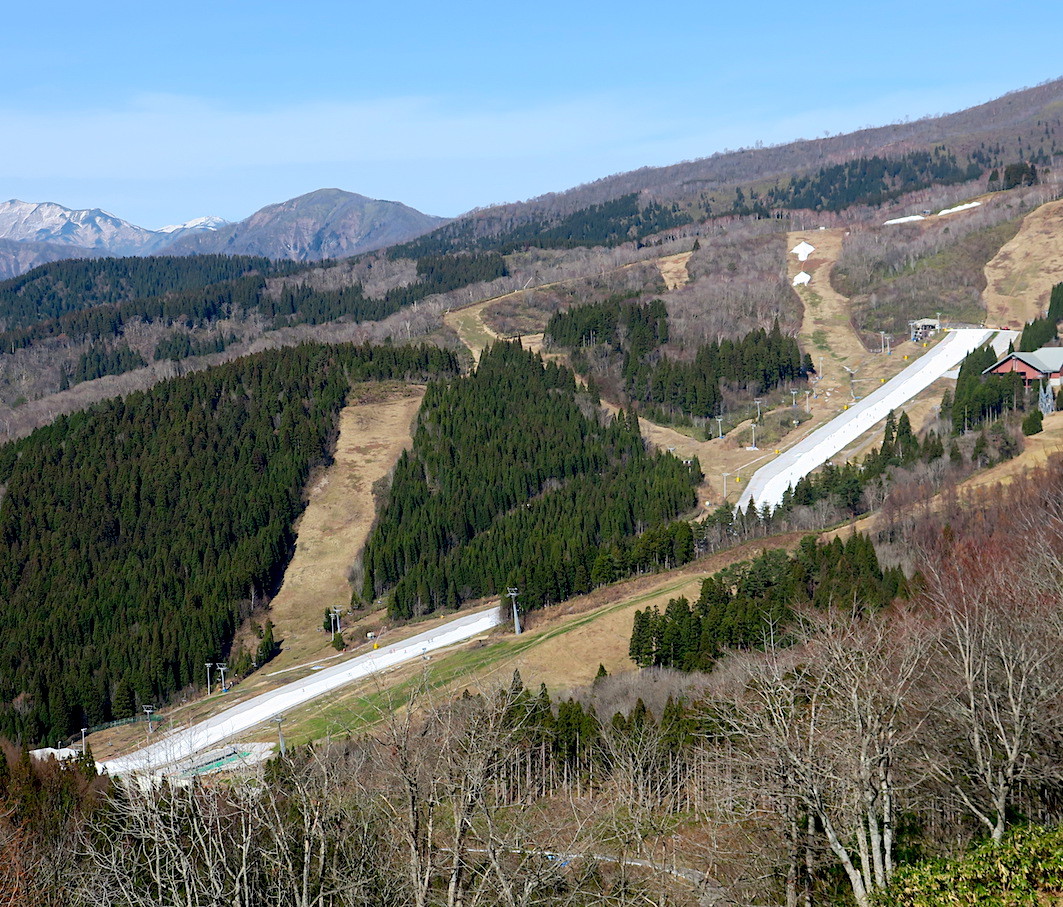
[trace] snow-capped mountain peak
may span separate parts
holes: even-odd
[[[206,216],[193,219],[182,224],[176,225],[168,225],[160,228],[155,232],[170,234],[184,230],[208,230],[213,231],[229,224],[229,222],[222,218],[214,216]]]
[[[13,240],[52,243],[77,247],[130,254],[139,250],[154,237],[152,232],[134,225],[98,208],[75,210],[50,202],[30,203],[15,199],[0,203],[0,237]]]

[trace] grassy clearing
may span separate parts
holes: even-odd
[[[592,682],[600,663],[612,674],[635,670],[627,652],[634,611],[655,605],[662,609],[670,598],[699,596],[702,579],[730,563],[750,559],[766,548],[794,548],[802,535],[797,533],[757,541],[727,552],[721,552],[672,572],[635,578],[529,615],[530,627],[521,637],[514,637],[505,630],[497,630],[485,641],[474,641],[426,660],[394,668],[376,679],[340,692],[286,716],[285,737],[297,743],[363,731],[396,711],[405,709],[415,697],[458,695],[465,689],[476,691],[507,683],[514,669],[520,670],[525,685],[534,690],[542,682],[555,694]],[[260,739],[269,739],[269,730],[261,730]]]
[[[984,267],[986,323],[995,326],[1019,328],[1028,321],[1041,315],[1046,308],[1051,287],[1063,278],[1063,201],[1054,201],[1041,206],[1026,216],[1015,234]]]
[[[690,277],[687,268],[687,264],[692,254],[691,252],[685,252],[661,258],[656,261],[667,290],[671,291],[680,288],[689,282]]]
[[[325,607],[348,608],[351,591],[347,573],[366,540],[375,516],[374,484],[385,477],[411,440],[410,429],[425,389],[395,384],[386,386],[363,386],[355,390],[352,403],[341,412],[339,434],[333,464],[312,482],[306,509],[298,522],[296,548],[281,587],[271,605],[270,614],[283,647],[273,669],[279,669],[329,653],[329,637],[321,630]]]
[[[456,332],[463,343],[468,347],[474,358],[478,363],[481,352],[497,338],[496,334],[488,329],[482,318],[482,310],[489,302],[484,302],[448,313],[444,317],[444,322]]]

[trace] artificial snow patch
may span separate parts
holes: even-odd
[[[926,218],[922,215],[912,215],[891,219],[884,222],[884,225],[893,225],[920,221]]]
[[[799,261],[806,261],[811,253],[815,251],[815,247],[806,241],[803,240],[791,250],[791,253],[797,255]]]
[[[793,279],[793,286],[808,285],[811,280],[811,275],[801,270]]]
[[[944,216],[965,210],[980,206],[981,202],[976,201],[967,203],[951,208],[945,209],[939,212],[937,216]]]

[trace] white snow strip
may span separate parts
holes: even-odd
[[[981,202],[976,201],[967,203],[952,208],[941,210],[936,216],[946,216],[958,212],[980,206]]]
[[[754,474],[741,495],[737,507],[745,509],[752,500],[760,508],[767,504],[773,509],[781,503],[785,491],[884,419],[891,410],[896,410],[962,361],[966,355],[986,342],[995,332],[987,329],[962,329],[951,331],[943,341],[888,382],[815,431]],[[999,332],[1014,337],[1017,332]]]
[[[501,608],[495,607],[488,610],[466,615],[415,636],[335,665],[316,674],[246,701],[189,728],[171,733],[162,740],[130,754],[100,763],[99,768],[113,775],[161,768],[187,758],[303,704],[352,682],[444,647],[465,641],[486,632],[502,621]]]
[[[911,215],[887,220],[883,225],[891,225],[907,223],[919,221],[927,219],[922,215]]]

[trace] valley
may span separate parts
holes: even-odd
[[[1058,897],[1063,879],[1038,873],[1056,859],[1063,763],[1063,565],[1063,417],[1017,374],[986,374],[1009,341],[1055,358],[1063,291],[1063,175],[1054,172],[1063,80],[959,114],[639,171],[442,221],[400,204],[327,189],[268,206],[237,224],[188,222],[166,241],[98,212],[42,207],[54,228],[100,255],[45,264],[0,284],[0,597],[0,901],[27,905],[28,885],[72,904],[224,903],[528,907],[628,904],[922,907],[958,860],[1002,860],[986,887],[1028,875],[1038,904]],[[905,324],[939,315],[944,326],[909,341]],[[61,763],[27,745],[65,741]],[[1012,847],[1041,855],[1015,870]],[[523,633],[513,633],[510,593],[519,605]],[[142,250],[113,249],[108,230]],[[41,240],[42,225],[8,242]]]
[[[318,613],[325,607],[342,607],[350,586],[346,576],[352,556],[364,542],[373,513],[371,485],[382,477],[410,438],[404,426],[411,425],[421,398],[419,392],[377,388],[342,411],[335,462],[312,485],[306,510],[300,520],[295,554],[270,611],[284,646],[272,675],[327,657]],[[489,685],[516,668],[529,681],[572,687],[591,681],[592,652],[611,674],[632,670],[626,651],[632,610],[684,594],[690,597],[705,576],[727,562],[748,557],[743,548],[677,572],[689,579],[635,580],[610,588],[606,600],[620,600],[615,604],[591,604],[603,597],[597,594],[537,613],[528,634],[508,656],[500,640],[492,643],[484,659],[468,653],[434,659],[430,674]],[[791,278],[802,267],[813,274],[816,283],[800,290],[806,308],[800,336],[819,350],[823,364],[815,385],[814,418],[801,427],[802,438],[845,409],[844,397],[857,386],[843,366],[853,361],[855,373],[880,383],[917,356],[915,344],[896,344],[892,357],[869,353],[852,331],[847,300],[831,288],[828,274],[839,256],[842,230],[789,234],[788,245],[812,238],[821,243],[808,263],[787,262]],[[773,454],[744,451],[729,438],[700,441],[642,417],[640,424],[644,438],[658,448],[711,465],[712,471],[697,494],[706,503],[721,492],[722,473],[732,476],[731,495],[737,495],[756,469]],[[500,338],[484,321],[489,308],[508,296],[473,303],[443,316],[477,361],[484,348]],[[341,713],[367,694],[357,686],[349,693],[331,693],[324,699],[289,715],[294,740],[329,722],[334,729]],[[363,626],[379,627],[384,615],[372,611],[353,626],[352,633],[364,634]],[[657,262],[663,273],[682,264],[688,256],[678,255]],[[401,669],[391,682],[407,683],[423,669]],[[542,344],[540,335],[521,339],[536,352]],[[251,696],[262,682],[245,685],[240,698]],[[449,668],[449,657],[464,665],[460,673]],[[795,535],[782,542],[788,548],[797,543]],[[795,443],[786,438],[777,454]]]

